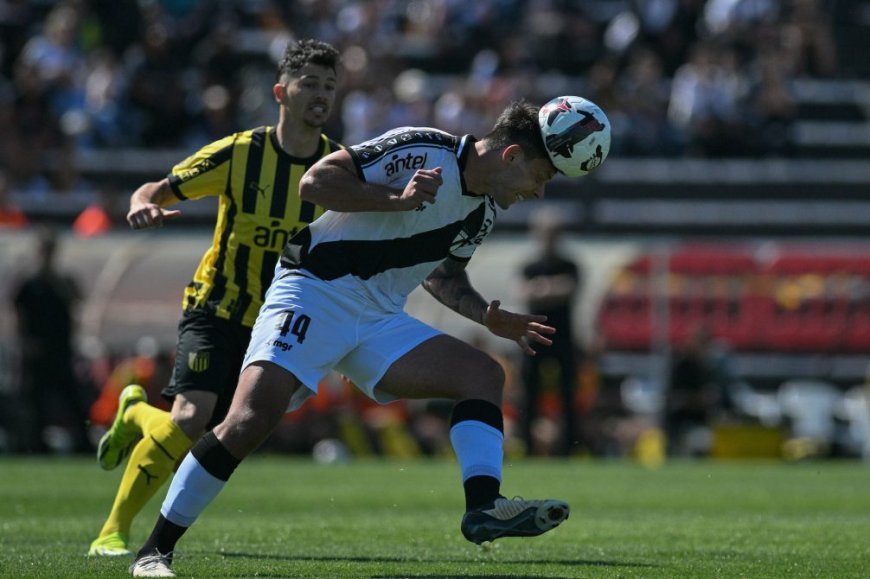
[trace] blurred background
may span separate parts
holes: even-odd
[[[87,452],[114,416],[119,389],[132,381],[145,384],[155,401],[170,372],[182,292],[211,239],[216,203],[180,204],[183,216],[157,232],[132,234],[124,222],[130,193],[144,181],[158,180],[194,150],[231,132],[277,122],[271,92],[277,60],[291,39],[313,37],[333,43],[344,55],[339,100],[325,133],[350,145],[399,125],[428,125],[483,137],[507,102],[523,97],[538,105],[562,93],[586,96],[602,107],[612,123],[613,145],[606,163],[586,179],[554,179],[545,202],[519,205],[499,216],[498,227],[469,266],[472,280],[484,296],[517,311],[535,307],[535,288],[555,287],[565,279],[536,279],[534,263],[553,253],[577,266],[555,309],[569,321],[561,353],[529,367],[517,346],[489,335],[417,291],[410,297],[409,312],[492,353],[507,369],[506,428],[509,455],[627,457],[652,465],[672,457],[870,458],[870,40],[870,0],[313,0],[303,1],[237,0],[0,0],[0,452]],[[331,376],[316,399],[286,420],[265,447],[331,461],[362,455],[409,456],[449,454],[448,408],[437,402],[375,406]],[[50,268],[67,298],[42,312],[58,340],[31,344],[19,332],[26,303],[20,289],[41,263]],[[36,348],[44,363],[46,391],[26,392],[21,361]]]

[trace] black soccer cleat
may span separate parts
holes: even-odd
[[[462,519],[461,530],[464,537],[476,545],[503,537],[527,537],[540,535],[556,527],[568,518],[570,510],[569,505],[563,501],[546,499],[542,500],[525,500],[520,497],[509,499],[500,496],[488,505],[466,512]]]

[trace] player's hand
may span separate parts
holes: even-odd
[[[526,354],[534,356],[536,352],[528,342],[533,341],[547,346],[552,345],[552,341],[544,334],[554,334],[556,329],[543,323],[548,319],[544,315],[518,314],[500,309],[500,301],[494,300],[489,305],[484,317],[484,325],[495,335],[515,341]]]
[[[417,170],[405,187],[400,198],[403,207],[407,210],[411,210],[415,209],[423,203],[427,203],[431,204],[435,202],[438,190],[443,183],[442,172],[442,167],[437,167],[432,169],[421,169]]]
[[[136,230],[162,227],[165,220],[174,218],[181,215],[181,211],[165,209],[154,203],[131,203],[131,207],[127,216],[127,220],[132,229]]]

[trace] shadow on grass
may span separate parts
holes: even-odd
[[[374,575],[364,576],[370,579],[395,579],[399,577],[411,579],[417,578],[424,579],[466,579],[472,577],[493,577],[492,573],[483,573],[479,575],[471,574],[451,575],[404,574],[398,575]],[[565,579],[565,575],[499,575],[502,577],[513,579]],[[267,579],[285,579],[289,577],[296,577],[296,575],[284,575],[264,574],[258,573],[255,577]],[[228,577],[234,577],[237,575],[225,575]],[[224,575],[215,575],[216,578]]]
[[[285,555],[238,552],[222,552],[218,555],[229,558],[243,558],[309,562],[323,561],[328,562],[389,563],[436,563],[440,564],[459,563],[484,563],[489,562],[485,556],[474,558],[452,558],[448,560],[435,560],[423,558],[415,559],[411,558],[376,556],[369,557],[353,556],[341,556]],[[656,567],[657,565],[646,563],[581,559],[528,559],[508,560],[498,559],[497,564],[502,565],[519,565],[540,564],[586,567]],[[435,575],[412,575],[416,577],[445,578],[455,576]],[[531,575],[528,577],[544,577],[539,575]]]

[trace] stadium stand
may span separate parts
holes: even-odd
[[[868,150],[868,67],[863,56],[870,47],[870,2],[859,0],[637,2],[610,0],[542,4],[520,0],[481,0],[471,8],[460,2],[241,2],[141,2],[83,3],[43,0],[36,2],[8,2],[0,13],[0,119],[4,126],[0,146],[13,197],[31,216],[57,219],[86,207],[97,189],[120,189],[166,171],[166,159],[177,159],[218,135],[267,120],[272,59],[290,37],[322,37],[344,50],[346,70],[340,97],[342,112],[327,132],[354,143],[400,124],[431,125],[481,134],[506,101],[521,97],[542,102],[557,92],[588,95],[606,109],[615,126],[612,159],[649,159],[679,180],[680,169],[667,159],[839,160],[864,158]],[[628,163],[611,170],[642,188],[644,167]],[[53,193],[63,193],[65,209],[51,211],[43,199]],[[605,171],[603,194],[590,185],[591,194],[619,199],[621,190],[609,186]],[[843,172],[838,165],[822,164],[814,169],[823,175]],[[787,165],[787,184],[801,182],[800,172]],[[554,196],[569,196],[573,192],[564,184],[554,187]],[[792,193],[786,188],[773,197],[788,201]],[[702,174],[710,174],[716,163],[701,163]]]
[[[675,248],[670,258],[667,276],[669,337],[673,345],[679,345],[698,327],[703,325],[737,351],[750,352],[764,351],[827,354],[842,352],[867,353],[870,349],[869,319],[870,258],[855,253],[854,247],[816,249],[810,251],[785,245],[778,248],[776,255],[765,260],[764,254],[749,246],[688,245]],[[600,312],[600,327],[608,343],[615,348],[630,350],[648,350],[652,343],[652,311],[655,299],[651,291],[651,257],[643,254],[617,272],[604,298]]]

